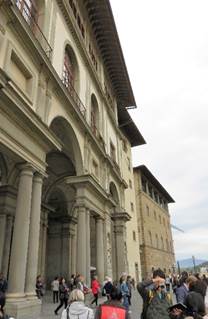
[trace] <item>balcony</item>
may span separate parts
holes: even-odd
[[[52,49],[41,29],[38,23],[38,8],[33,4],[35,3],[31,0],[15,0],[14,2],[16,6],[19,10],[22,16],[27,23],[36,39],[37,39],[45,53],[48,57],[50,60],[52,52]]]
[[[62,81],[67,90],[69,94],[72,98],[78,110],[85,119],[86,121],[86,108],[83,103],[80,99],[76,91],[73,86],[70,82],[71,81],[66,81],[64,77],[62,80]]]

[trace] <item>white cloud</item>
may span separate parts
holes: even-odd
[[[208,131],[207,127],[208,111],[208,27],[207,18],[208,4],[207,0],[177,0],[173,1],[161,0],[139,0],[127,2],[118,0],[111,0],[113,10],[127,66],[138,105],[138,109],[131,113],[148,144],[138,148],[133,151],[135,165],[145,163],[153,173],[176,200],[176,204],[171,205],[172,223],[187,230],[184,234],[174,233],[176,252],[177,256],[183,257],[190,253],[203,258],[207,257],[208,243],[206,232],[208,200]]]

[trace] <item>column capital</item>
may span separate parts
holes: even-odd
[[[31,176],[33,175],[36,170],[35,170],[34,166],[30,163],[20,163],[22,164],[18,164],[18,167],[20,171],[20,176],[26,175]]]

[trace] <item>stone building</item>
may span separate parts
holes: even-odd
[[[160,268],[165,271],[166,274],[173,272],[175,264],[175,260],[173,243],[170,220],[170,215],[168,205],[170,203],[174,203],[173,199],[159,182],[153,175],[146,166],[142,165],[134,168],[134,178],[136,197],[136,206],[138,222],[138,230],[140,246],[140,253],[142,277],[145,278],[151,275],[154,269]]]
[[[41,274],[48,285],[55,275],[62,275],[68,278],[73,273],[77,272],[84,275],[88,284],[90,283],[90,269],[95,269],[101,282],[106,274],[117,279],[123,271],[129,272],[138,279],[140,268],[139,240],[138,235],[132,243],[132,233],[136,233],[137,221],[134,211],[135,199],[131,153],[131,147],[144,144],[144,140],[126,109],[136,105],[115,25],[110,5],[108,0],[93,1],[89,0],[76,1],[70,0],[2,0],[0,4],[0,239],[0,268],[9,280],[7,303],[8,312],[16,318],[37,318],[40,310],[40,302],[35,295],[36,275]]]

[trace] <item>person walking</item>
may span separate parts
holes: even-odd
[[[44,293],[43,295],[43,283],[42,279],[40,275],[38,275],[36,279],[36,292],[38,299],[42,299],[40,298],[43,297]]]
[[[58,312],[60,308],[64,305],[66,309],[67,307],[69,296],[69,290],[66,284],[65,278],[61,278],[59,284],[59,295],[60,303],[58,307],[54,310],[55,315],[58,315]]]
[[[123,305],[126,309],[127,311],[129,308],[129,299],[128,299],[130,294],[129,289],[127,283],[127,279],[126,275],[123,275],[120,279],[120,289],[122,294],[123,300]]]
[[[106,277],[106,282],[103,287],[103,291],[107,298],[107,300],[110,300],[110,296],[112,288],[113,288],[112,279],[110,277]]]
[[[58,299],[59,291],[59,281],[58,277],[55,277],[51,284],[51,286],[53,294],[53,301],[54,305],[55,303],[59,303],[58,302],[59,297]]]
[[[74,289],[71,293],[70,295],[69,304],[66,309],[63,310],[62,314],[61,319],[94,319],[94,315],[93,310],[84,305],[84,296],[83,292],[79,289]]]
[[[132,280],[130,275],[127,276],[127,282],[126,280],[129,291],[129,293],[127,297],[128,299],[129,304],[131,307],[131,303],[132,291]]]
[[[92,302],[91,301],[91,305],[95,303],[97,307],[98,303],[98,297],[100,290],[100,284],[99,284],[97,276],[93,276],[95,277],[93,278],[91,286],[92,292],[94,296],[94,298]]]
[[[110,297],[109,300],[108,300],[97,308],[95,315],[95,319],[118,318],[116,319],[130,319],[130,316],[127,309],[122,305],[122,297],[123,297],[120,289],[115,286],[113,286],[110,293]]]

